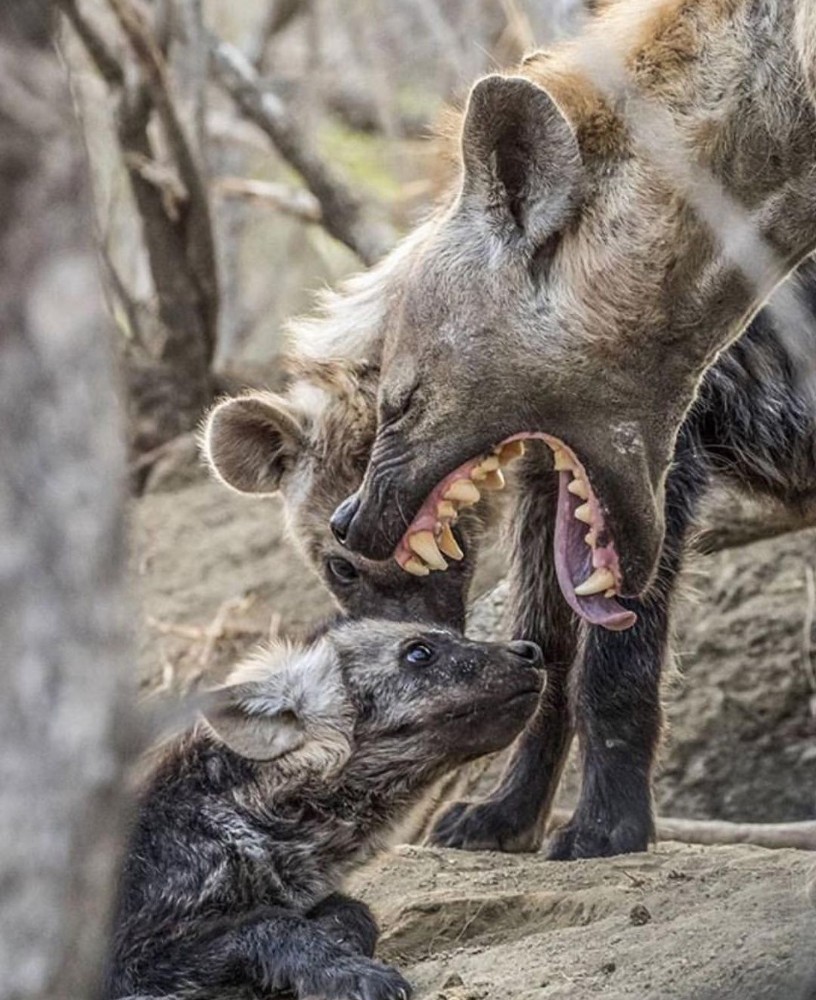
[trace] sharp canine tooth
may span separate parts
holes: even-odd
[[[411,550],[432,569],[447,570],[447,564],[440,553],[433,535],[432,531],[421,531],[409,536],[408,545]]]
[[[523,440],[517,440],[506,443],[500,447],[498,456],[501,464],[505,465],[517,458],[523,456],[525,452],[525,445]]]
[[[446,555],[453,559],[458,561],[464,558],[464,554],[457,542],[449,526],[444,524],[437,544],[440,550]]]
[[[447,500],[441,500],[437,506],[437,517],[440,519],[452,519],[456,517],[457,512],[454,504]]]
[[[589,500],[589,492],[587,484],[581,480],[576,478],[569,483],[567,488],[570,493],[584,500]]]
[[[424,564],[421,560],[415,557],[413,557],[404,562],[403,569],[410,574],[416,576],[426,576],[430,574],[430,570],[428,566]]]
[[[589,503],[585,503],[576,508],[574,512],[574,517],[583,523],[590,524],[592,523],[591,511]]]
[[[478,502],[480,498],[480,494],[478,489],[473,482],[467,479],[459,479],[450,485],[443,498],[447,500],[457,501],[461,504],[466,505],[472,505]]]
[[[481,484],[481,488],[486,491],[498,491],[503,489],[506,484],[503,474],[499,469],[490,471],[486,476],[484,480]]]
[[[598,568],[580,585],[574,589],[577,596],[589,596],[612,589],[614,590],[614,578],[612,572],[607,568]]]
[[[572,464],[567,454],[562,449],[558,448],[553,453],[555,471],[572,471]]]

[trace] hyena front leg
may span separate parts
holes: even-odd
[[[471,850],[534,851],[540,848],[545,826],[572,737],[568,700],[568,675],[577,650],[577,622],[562,597],[556,580],[552,555],[558,483],[550,467],[533,451],[519,468],[519,497],[513,532],[512,601],[514,637],[532,640],[541,645],[547,670],[547,685],[538,710],[517,742],[498,786],[480,803],[456,802],[440,815],[428,839],[435,845]]]
[[[652,773],[661,733],[662,719],[660,680],[669,645],[671,601],[682,562],[687,533],[706,482],[705,464],[691,440],[685,439],[678,447],[674,466],[667,482],[666,509],[666,534],[655,584],[644,599],[621,602],[639,615],[636,626],[624,632],[612,632],[599,628],[589,628],[582,665],[575,674],[574,710],[583,759],[582,787],[578,806],[569,823],[555,834],[548,849],[549,858],[566,860],[644,851],[654,836],[651,789]]]
[[[331,910],[344,910],[347,918],[350,900],[334,898],[327,908],[317,910],[316,919],[300,916],[282,908],[263,907],[230,923],[225,920],[216,921],[197,935],[168,945],[152,958],[149,969],[151,996],[163,995],[158,988],[165,981],[184,984],[181,994],[189,1000],[209,1000],[225,991],[250,989],[264,996],[294,995],[299,1000],[320,996],[324,1000],[408,1000],[413,990],[398,971],[353,950],[335,939],[336,935],[321,926],[321,918],[328,918]]]

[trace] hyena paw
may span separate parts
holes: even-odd
[[[607,824],[584,822],[577,812],[569,823],[557,830],[551,838],[548,846],[547,855],[550,860],[572,860],[613,856],[646,851],[652,838],[652,825],[651,818],[647,821],[629,819]]]
[[[412,995],[412,987],[396,969],[363,956],[342,957],[323,968],[306,990],[300,993],[305,996],[319,996],[328,1000],[408,1000]]]
[[[326,899],[309,913],[309,918],[314,921],[335,945],[352,954],[373,957],[379,935],[379,929],[373,914],[368,905],[356,900],[337,894]]]
[[[541,837],[536,825],[522,825],[518,809],[509,803],[500,799],[489,799],[481,803],[458,802],[451,805],[440,815],[428,837],[427,843],[434,846],[474,851],[489,850],[508,852],[535,852],[541,847]]]

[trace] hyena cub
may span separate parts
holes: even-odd
[[[338,887],[349,868],[369,857],[392,825],[439,776],[472,759],[505,747],[519,734],[538,702],[544,679],[539,648],[531,643],[486,644],[469,641],[447,629],[368,619],[334,625],[306,646],[275,646],[245,661],[215,694],[202,720],[166,748],[145,790],[122,878],[107,996],[268,997],[281,991],[328,1000],[397,1000],[410,996],[410,986],[397,971],[372,959],[378,928],[365,905],[338,894]]]
[[[285,393],[254,392],[221,401],[209,414],[202,433],[202,451],[217,479],[241,493],[282,494],[291,533],[308,561],[326,583],[344,611],[352,615],[437,622],[463,628],[468,590],[478,556],[480,536],[497,515],[496,493],[486,495],[477,507],[461,509],[448,552],[450,571],[418,577],[407,574],[393,560],[377,563],[345,550],[329,531],[329,520],[337,505],[360,485],[376,431],[378,368],[366,362],[304,360],[290,360],[291,380]]]

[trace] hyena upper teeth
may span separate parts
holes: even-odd
[[[452,520],[456,518],[457,514],[457,510],[453,503],[448,500],[441,500],[437,506],[437,517],[441,520]]]
[[[576,508],[574,512],[574,517],[580,521],[587,524],[591,524],[592,520],[590,505],[585,503]]]
[[[447,490],[444,495],[444,499],[458,502],[465,505],[472,505],[478,502],[480,498],[480,494],[478,489],[469,479],[459,479],[452,484]]]
[[[482,489],[489,491],[498,491],[503,489],[506,484],[503,474],[500,469],[489,471],[481,484]]]
[[[515,459],[523,456],[525,452],[525,443],[521,440],[515,440],[500,446],[498,453],[499,460],[502,465],[507,464]]]
[[[447,570],[447,564],[441,554],[431,531],[420,531],[410,536],[408,544],[412,551],[432,569],[441,570]]]
[[[594,547],[596,543],[597,539],[597,535],[594,529],[593,529],[587,533],[584,538],[585,543],[589,546]]]
[[[437,544],[442,553],[453,559],[458,561],[464,558],[464,554],[457,542],[453,534],[449,525],[445,524],[442,528]]]
[[[555,471],[572,471],[573,466],[566,452],[559,448],[553,452],[554,466]]]
[[[403,564],[403,569],[410,574],[422,577],[430,574],[430,570],[428,566],[419,559],[415,557],[412,557]]]
[[[583,481],[576,478],[569,483],[567,488],[570,493],[586,501],[589,499],[589,492],[588,485]]]
[[[612,590],[614,594],[614,578],[612,572],[607,568],[598,568],[581,584],[574,589],[577,596],[590,596],[599,593]]]

